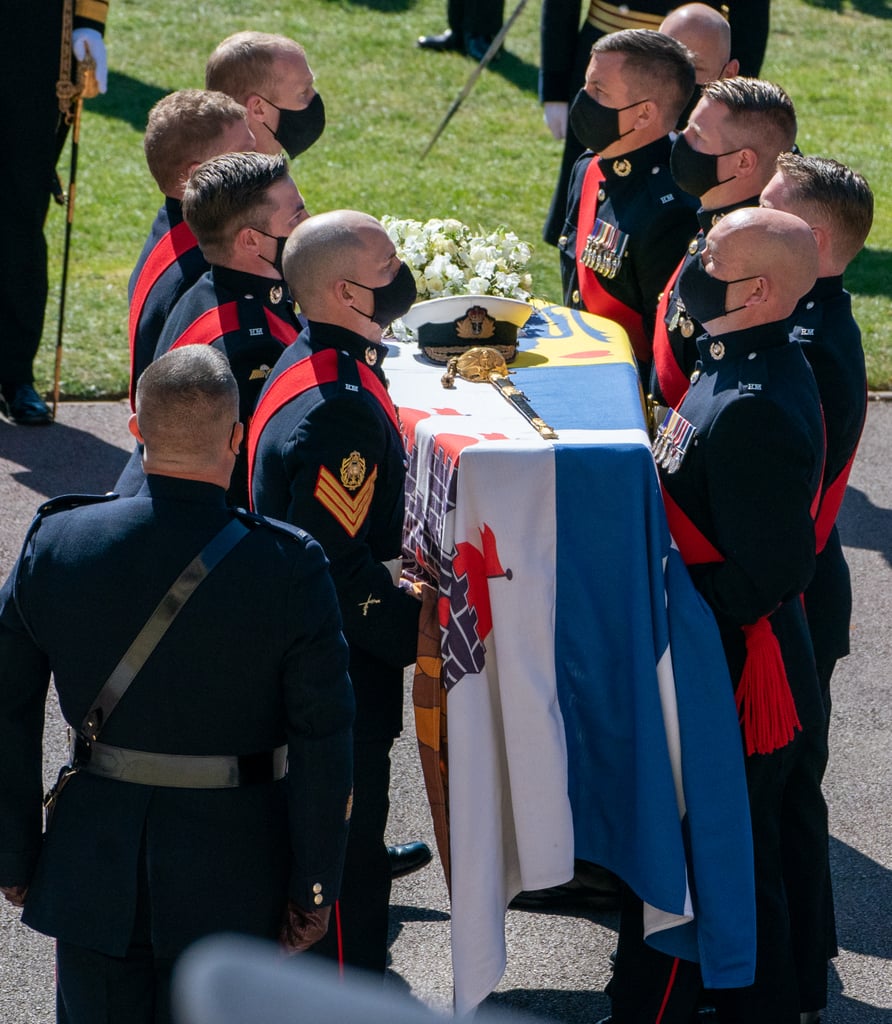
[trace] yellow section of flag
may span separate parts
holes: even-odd
[[[571,367],[583,365],[628,363],[634,366],[634,358],[625,330],[613,321],[579,310],[547,304],[539,300],[533,300],[534,311],[519,335],[517,356],[511,363],[512,368],[526,368],[539,366],[560,367]]]

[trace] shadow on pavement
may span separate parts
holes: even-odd
[[[0,420],[0,457],[13,465],[9,474],[16,482],[34,492],[37,506],[42,497],[51,497],[69,492],[102,493],[111,489],[128,458],[127,452],[98,438],[86,431],[59,422],[47,427],[18,427]]]
[[[878,551],[888,563],[892,567],[892,510],[875,505],[864,492],[853,487],[848,486],[838,522],[841,540],[845,546]]]
[[[892,871],[888,868],[843,842],[830,836],[830,853],[838,936],[839,949],[892,961],[892,934],[888,908],[892,907]],[[886,1024],[892,1019],[892,1012],[886,1010]]]
[[[522,1012],[555,1022],[596,1021],[610,1013],[610,1002],[606,994],[600,991],[588,990],[573,991],[552,989],[512,989],[492,994],[484,1003],[483,1007],[498,1007],[502,1009]]]

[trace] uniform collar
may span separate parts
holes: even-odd
[[[671,143],[668,135],[631,152],[614,157],[597,158],[599,166],[604,177],[605,184],[637,181],[654,173],[657,168],[668,165],[671,148]]]
[[[172,197],[165,197],[164,207],[170,226],[173,227],[182,222],[184,219],[182,211],[182,204],[180,200]]]
[[[701,229],[703,233],[707,233],[719,220],[727,214],[737,209],[757,207],[759,204],[759,195],[719,208],[707,210],[700,206],[697,212],[697,218]]]
[[[344,327],[328,323],[309,320],[308,325],[309,346],[315,352],[328,348],[345,351],[357,361],[373,370],[384,381],[382,365],[389,351],[387,346],[367,339]]]
[[[239,296],[258,299],[266,306],[278,314],[287,313],[293,308],[290,293],[284,280],[278,280],[213,264],[211,271],[214,283]]]
[[[817,303],[826,301],[839,295],[844,291],[843,282],[843,274],[817,279],[811,290],[799,301],[797,308],[811,308],[809,304],[813,305]]]
[[[194,502],[226,508],[226,493],[223,488],[211,483],[158,474],[148,474],[139,494],[144,496],[148,494],[154,499],[162,499]]]
[[[697,348],[705,370],[712,368],[736,359],[745,358],[752,354],[786,345],[790,340],[787,326],[783,320],[771,323],[711,336],[704,333],[697,338]]]

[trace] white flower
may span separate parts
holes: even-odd
[[[431,219],[424,223],[414,220],[401,220],[388,215],[381,220],[399,255],[413,269],[420,301],[441,295],[474,294],[497,295],[527,300],[531,295],[532,279],[526,268],[532,253],[532,247],[502,226],[491,232],[474,234],[468,226],[453,218]]]

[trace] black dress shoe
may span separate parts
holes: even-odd
[[[620,904],[620,883],[615,875],[603,868],[586,861],[577,860],[574,876],[570,881],[561,885],[539,890],[522,891],[509,904],[510,908],[537,911],[579,909],[591,911],[605,911],[618,909]]]
[[[476,61],[480,62],[487,52],[491,44],[491,39],[485,36],[479,35],[473,35],[465,37],[465,50],[466,54]],[[501,50],[498,50],[492,59],[495,61],[499,59]]]
[[[462,49],[461,42],[459,36],[450,29],[446,29],[441,34],[422,36],[417,39],[417,46],[423,48],[441,52],[448,51],[456,51]]]
[[[7,416],[18,425],[47,425],[52,423],[53,419],[49,409],[37,393],[31,383],[23,383],[4,389],[4,396]]]
[[[418,841],[387,847],[391,868],[392,878],[400,878],[421,869],[432,861],[432,853],[427,844],[423,842]]]

